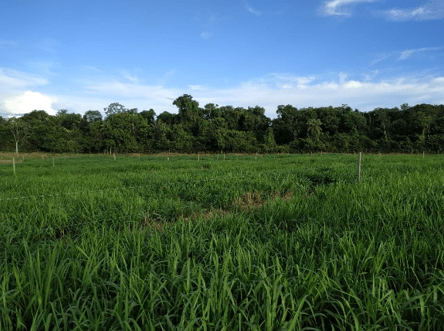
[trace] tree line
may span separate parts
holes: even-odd
[[[411,107],[406,104],[393,108],[378,108],[368,112],[362,112],[345,104],[339,107],[297,108],[290,105],[277,107],[277,118],[271,119],[265,116],[265,109],[259,106],[246,108],[220,105],[209,103],[202,108],[192,96],[184,94],[172,102],[178,109],[178,113],[163,112],[157,115],[153,109],[148,110],[128,109],[119,103],[113,103],[104,109],[105,118],[99,110],[89,110],[83,115],[60,110],[53,117],[42,110],[35,110],[20,117],[0,118],[0,151],[14,151],[18,147],[23,153],[36,151],[60,153],[66,152],[77,153],[151,153],[165,151],[185,153],[202,152],[260,152],[264,153],[349,152],[360,151],[378,153],[399,152],[404,153],[419,152],[440,153],[444,145],[444,105],[421,104]]]

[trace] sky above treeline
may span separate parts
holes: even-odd
[[[16,0],[2,2],[0,8],[0,117],[18,116],[36,109],[53,114],[62,109],[81,114],[88,110],[101,110],[114,102],[119,102],[127,108],[154,109],[158,114],[164,111],[178,112],[172,102],[180,95],[189,94],[203,106],[208,103],[238,107],[258,106],[265,107],[267,116],[275,118],[277,106],[290,104],[298,108],[348,105],[363,112],[379,107],[395,107],[407,102],[411,106],[422,103],[444,104],[444,0],[415,1],[411,0],[189,0]]]

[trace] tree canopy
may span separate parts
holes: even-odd
[[[115,102],[104,108],[105,118],[99,110],[88,110],[83,116],[64,109],[59,110],[54,117],[41,110],[35,110],[17,118],[0,118],[0,151],[14,151],[19,144],[20,151],[67,152],[85,153],[114,152],[140,152],[147,153],[160,151],[191,152],[303,152],[315,151],[336,152],[423,152],[441,153],[444,140],[444,105],[421,104],[411,107],[405,103],[398,108],[378,108],[368,112],[354,110],[345,104],[338,106],[298,108],[291,105],[281,105],[277,107],[276,118],[270,119],[265,114],[265,109],[259,106],[245,108],[228,105],[220,106],[210,102],[202,108],[191,95],[184,94],[172,102],[178,109],[178,113],[160,112],[158,116],[153,109],[140,111],[136,108],[128,109],[122,104]]]

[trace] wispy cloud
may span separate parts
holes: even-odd
[[[0,68],[0,91],[4,92],[12,90],[21,89],[36,86],[48,84],[48,82],[46,79],[27,73],[11,69],[5,68]]]
[[[57,44],[58,44],[56,40],[52,38],[46,38],[48,39],[43,39],[36,42],[36,46],[41,50],[51,53],[55,53],[56,52]]]
[[[91,66],[85,65],[87,66],[82,66],[86,69],[91,70],[97,72],[101,72],[101,70],[96,67],[92,66]]]
[[[363,77],[363,82],[367,82],[371,81],[379,74],[379,70],[374,70],[370,73],[372,74],[366,73],[362,75]]]
[[[206,90],[206,87],[202,85],[189,85],[189,88],[194,91],[202,91]]]
[[[137,83],[139,79],[138,78],[136,75],[133,75],[128,72],[129,71],[123,70],[122,71],[122,75],[124,78],[132,83]]]
[[[346,80],[348,76],[349,75],[343,72],[340,72],[339,75],[339,82],[342,83],[346,82]]]
[[[158,81],[158,85],[166,85],[167,83],[170,79],[176,72],[176,70],[175,69],[171,69],[163,74],[162,77],[160,77]]]
[[[248,1],[244,1],[244,6],[246,10],[252,14],[257,16],[261,16],[263,14],[260,11],[252,7]]]
[[[60,64],[57,63],[52,61],[42,61],[35,60],[31,61],[27,61],[26,63],[27,67],[32,69],[32,71],[46,76],[53,76],[58,74],[56,70],[56,69],[60,69]]]
[[[216,14],[212,13],[206,13],[205,15],[201,14],[194,19],[199,22],[200,22],[201,28],[202,29],[200,35],[201,38],[206,40],[210,39],[211,35],[212,35],[211,32],[217,20]]]
[[[380,1],[378,0],[329,0],[324,3],[322,10],[322,11],[324,15],[333,16],[341,16],[350,17],[351,15],[350,7],[354,5],[356,5],[360,3],[366,3]]]
[[[430,0],[420,6],[412,8],[395,8],[387,10],[382,13],[389,19],[395,21],[406,21],[411,20],[422,21],[440,19],[444,18],[444,0]]]
[[[305,88],[309,84],[315,80],[314,76],[305,77],[297,76],[290,74],[277,73],[273,73],[269,75],[258,80],[258,83],[262,86],[266,86],[270,88],[276,89],[285,88],[283,89],[296,88]]]
[[[443,49],[443,47],[431,47],[427,48],[424,48],[414,49],[402,51],[400,55],[397,60],[404,60],[411,57],[413,54],[418,53],[429,51],[434,51]]]
[[[378,54],[374,60],[370,63],[370,66],[372,66],[376,64],[385,60],[391,56],[391,54],[383,53],[382,54]]]
[[[200,37],[201,35],[201,38],[206,40],[210,38],[210,33],[208,32],[201,32]]]

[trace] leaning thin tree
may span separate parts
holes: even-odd
[[[18,143],[22,141],[26,138],[28,132],[26,123],[25,123],[21,120],[16,118],[12,118],[8,121],[10,121],[10,128],[12,133],[14,137],[14,140],[16,144],[16,154],[17,158],[19,156],[18,151]]]

